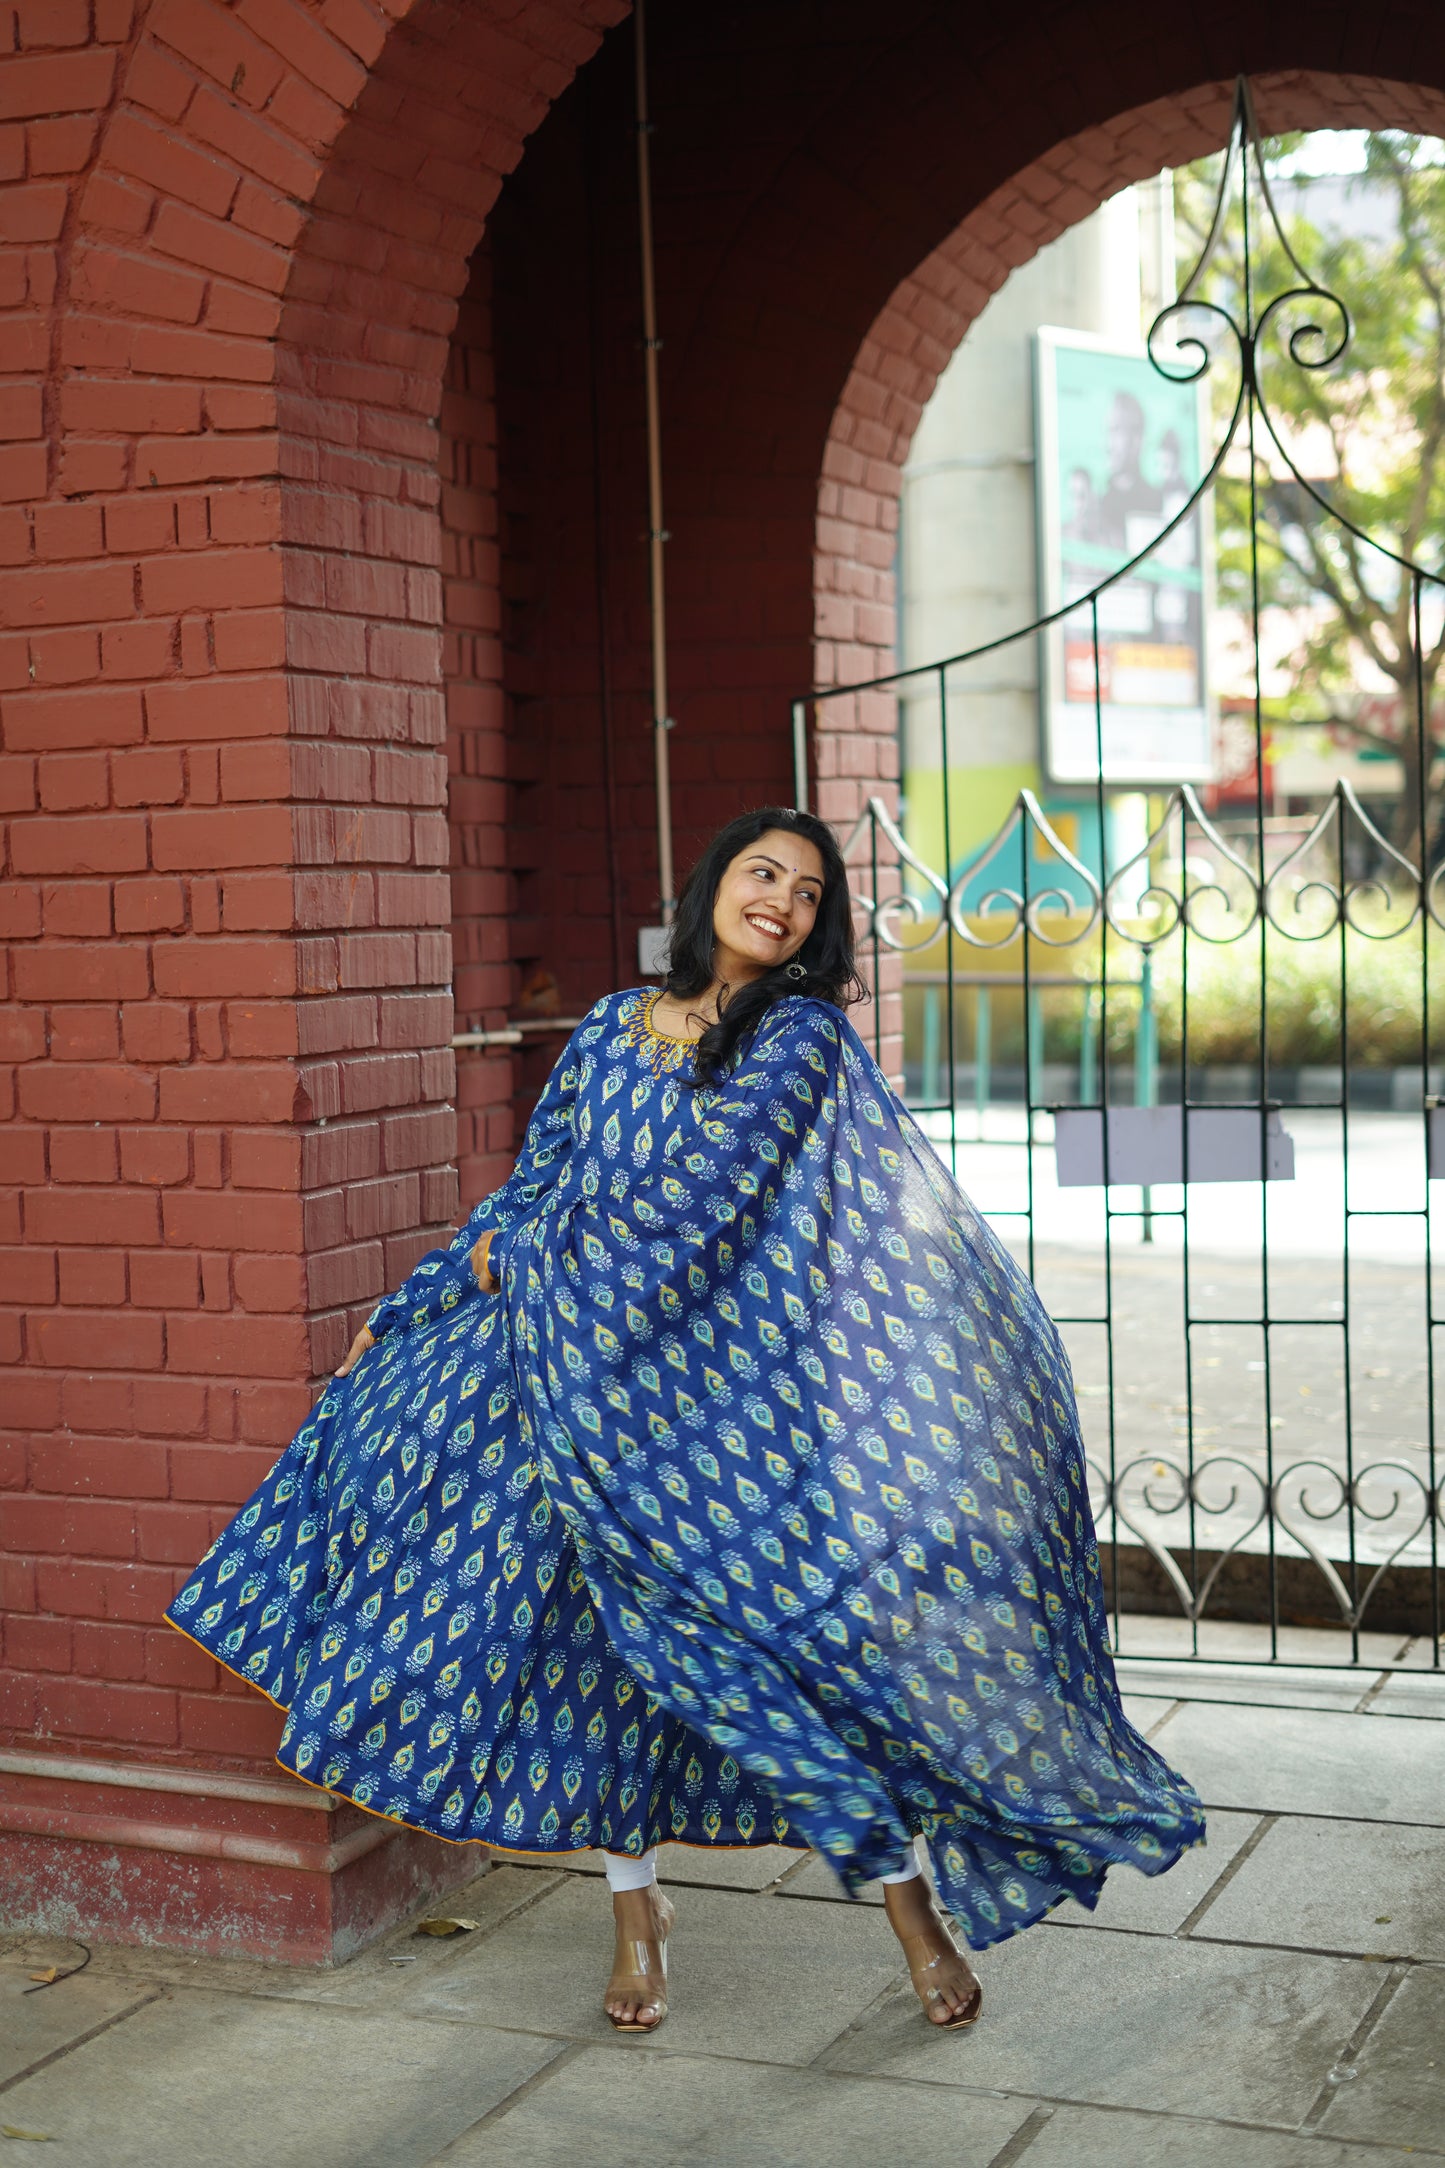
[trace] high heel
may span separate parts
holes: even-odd
[[[661,1897],[658,1906],[659,1931],[655,1939],[624,1938],[620,1933],[615,1942],[613,1971],[604,1994],[604,2012],[613,2028],[620,2031],[649,2033],[657,2031],[667,2015],[667,1939],[675,1918],[675,1909],[667,1898]],[[630,2020],[616,2015],[606,2006],[614,2001],[637,2004],[637,2015]]]
[[[943,1982],[960,1971],[972,1973],[944,1923],[939,1922],[950,1944],[950,1951],[940,1952],[932,1948],[925,1936],[899,1937],[913,1986],[923,2006],[926,2020],[933,2030],[967,2029],[978,2021],[983,2005],[983,1988],[975,1978],[972,1992],[962,2009],[940,2021],[930,2015],[931,2006],[945,2000]]]
[[[920,1878],[885,1887],[885,1909],[909,1968],[912,1985],[923,2006],[926,2021],[935,2030],[965,2029],[976,2023],[982,2011],[983,1993],[964,1952],[958,1947],[947,1921],[939,1915],[926,1884]],[[937,2021],[930,2013],[935,2005],[948,2003],[947,1987],[965,1995],[961,2009]]]

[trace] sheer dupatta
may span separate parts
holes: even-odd
[[[1070,1895],[1091,1906],[1112,1861],[1158,1873],[1204,1832],[1197,1798],[1124,1719],[1114,1677],[1071,1378],[1061,1342],[1028,1281],[957,1188],[845,1020],[820,1001],[783,1001],[722,1089],[683,1095],[656,1167],[629,1183],[603,1152],[578,1146],[566,1200],[518,1222],[505,1269],[521,1404],[552,1497],[573,1532],[610,1640],[653,1695],[774,1791],[796,1830],[830,1859],[851,1888],[898,1865],[909,1836],[926,1832],[941,1893],[976,1947],[1005,1937]]]

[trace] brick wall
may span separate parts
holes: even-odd
[[[502,654],[497,429],[492,324],[490,244],[478,251],[450,347],[440,418],[440,459],[447,784],[451,852],[452,986],[457,1030],[502,1028],[516,1004],[510,952],[512,889],[508,866],[508,737]],[[464,1050],[458,1058],[456,1155],[463,1211],[503,1181],[510,1170],[513,1141],[513,1056],[505,1049]]]
[[[0,932],[6,943],[0,1035],[0,1356],[5,1357],[3,1721],[15,1735],[171,1759],[265,1756],[277,1719],[156,1623],[164,1598],[289,1433],[365,1307],[453,1212],[458,1151],[474,1194],[505,1164],[508,1090],[526,1098],[546,1057],[471,1066],[453,1114],[450,930],[466,1013],[495,1021],[524,971],[551,969],[569,1007],[630,972],[633,933],[655,908],[628,50],[607,44],[569,92],[622,0],[0,0],[0,422]],[[1439,127],[1445,22],[1400,0],[1328,11],[1281,0],[1213,20],[1207,54],[1184,17],[1140,39],[1133,4],[1048,5],[1023,24],[926,0],[804,0],[786,10],[657,9],[654,82],[679,858],[741,803],[789,793],[788,700],[801,686],[889,652],[892,505],[911,419],[983,293],[1052,230],[1205,131],[1233,67],[1375,71],[1271,78],[1271,123],[1392,119]],[[889,778],[887,732],[866,712],[818,753],[832,816]],[[469,273],[495,205],[496,419],[490,414],[486,268]]]
[[[169,1592],[289,1435],[370,1302],[454,1215],[455,1192],[437,419],[450,330],[485,213],[530,128],[618,8],[579,0],[514,35],[506,7],[417,5],[403,43],[387,34],[402,5],[300,0],[27,0],[0,12],[0,150],[13,183],[0,204],[0,291],[8,303],[0,560],[0,805],[8,820],[0,921],[7,942],[0,1259],[0,1352],[18,1368],[5,1393],[5,1721],[19,1734],[173,1754],[269,1755],[275,1715],[158,1623]]]

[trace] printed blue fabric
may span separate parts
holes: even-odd
[[[1070,1896],[1092,1907],[1113,1863],[1158,1874],[1205,1834],[1198,1798],[1126,1721],[1115,1680],[1069,1366],[1058,1335],[1026,1277],[970,1206],[839,1011],[806,996],[780,1002],[720,1088],[692,1090],[687,1046],[652,1029],[653,996],[636,990],[603,1000],[572,1036],[537,1107],[513,1176],[373,1314],[378,1345],[326,1393],[277,1466],[174,1600],[171,1621],[288,1711],[278,1760],[304,1778],[435,1834],[522,1850],[639,1852],[656,1842],[813,1845],[852,1889],[898,1866],[913,1834],[926,1836],[940,1895],[975,1948],[1004,1939]],[[469,1252],[489,1228],[501,1296],[477,1288]]]

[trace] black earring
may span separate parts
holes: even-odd
[[[797,984],[807,979],[808,974],[807,967],[796,957],[786,965],[786,975]]]

